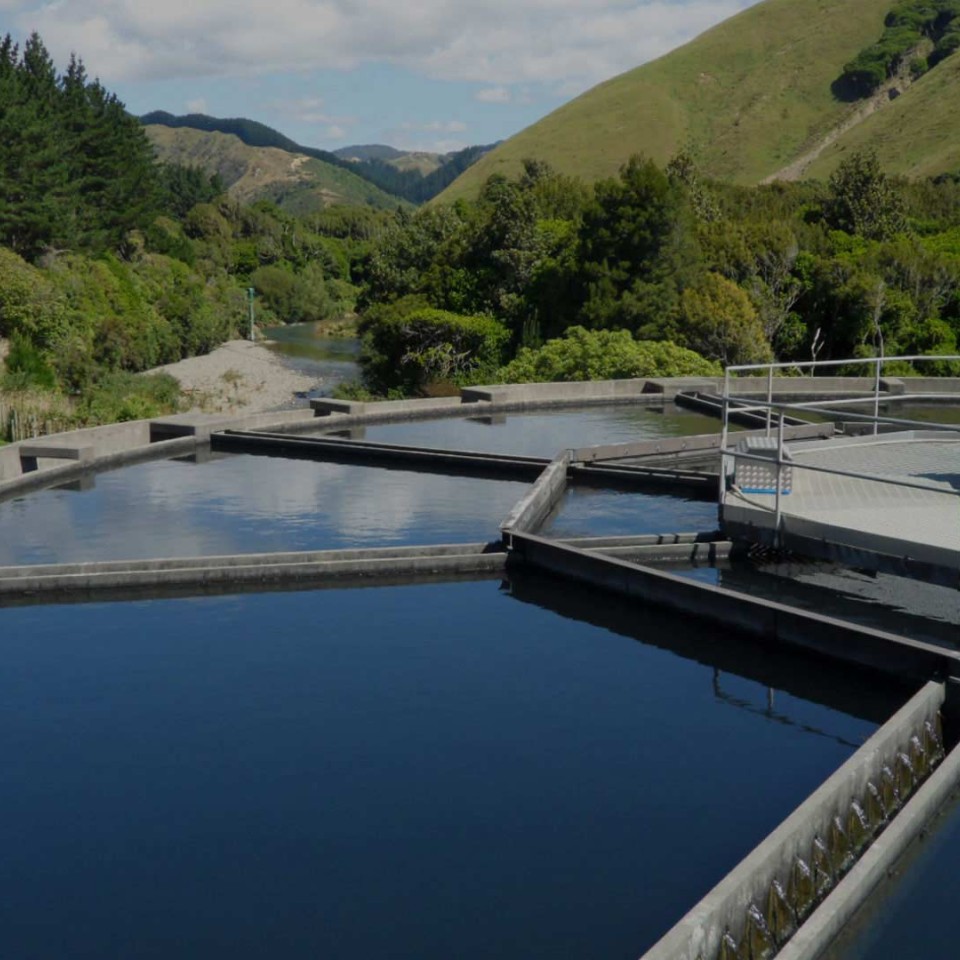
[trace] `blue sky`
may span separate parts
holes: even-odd
[[[506,138],[595,84],[672,49],[757,0],[445,0],[25,0],[0,0],[0,31],[21,40],[36,29],[61,69],[72,51],[82,57],[91,75],[97,76],[138,115],[158,108],[172,113],[203,112],[218,116],[244,116],[269,124],[303,144],[328,149],[363,143],[386,143],[402,148],[446,151]]]

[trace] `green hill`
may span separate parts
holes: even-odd
[[[404,152],[384,145],[363,145],[340,150],[335,153],[301,145],[269,126],[246,118],[218,118],[202,114],[175,116],[164,111],[154,111],[140,117],[141,123],[152,130],[164,127],[176,130],[188,129],[213,134],[233,135],[250,148],[274,148],[296,156],[304,156],[323,164],[324,178],[332,177],[332,168],[338,168],[371,183],[381,191],[414,204],[426,202],[441,192],[493,145],[475,145],[449,154],[433,154],[421,152]]]
[[[888,170],[909,174],[939,173],[957,167],[957,116],[960,100],[959,64],[952,56],[912,84],[906,66],[868,101],[850,103],[838,98],[832,90],[845,65],[881,37],[893,0],[766,0],[716,26],[679,49],[595,87],[508,140],[471,167],[441,195],[444,200],[473,195],[491,173],[516,174],[526,156],[547,160],[558,170],[591,181],[614,174],[632,154],[641,153],[663,164],[681,148],[692,152],[706,175],[748,185],[779,176],[784,179],[826,174],[847,149],[875,147]]]
[[[211,173],[218,172],[232,196],[246,203],[267,198],[293,213],[308,213],[335,204],[363,204],[385,209],[394,209],[405,201],[386,192],[354,173],[344,165],[333,165],[300,153],[292,153],[277,147],[256,147],[247,145],[233,134],[162,125],[148,125],[145,129],[159,160],[190,166],[198,166]]]

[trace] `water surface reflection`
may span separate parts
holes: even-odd
[[[492,540],[497,538],[499,524],[529,486],[514,481],[492,481],[290,459],[238,455],[216,458],[202,465],[172,460],[156,461],[96,475],[94,487],[81,492],[52,488],[0,503],[0,564],[211,555],[239,552],[277,551]]]
[[[957,589],[886,574],[856,570],[825,562],[797,560],[776,564],[756,564],[743,560],[712,567],[670,567],[673,572],[755,597],[772,600],[914,639],[956,649],[960,640],[960,593]]]
[[[690,499],[670,495],[575,487],[568,488],[562,500],[544,522],[540,531],[543,535],[555,538],[713,531],[718,527],[716,502]]]
[[[624,404],[577,409],[561,409],[475,418],[455,418],[362,426],[351,431],[352,436],[377,442],[532,456],[552,457],[566,448],[631,442],[666,437],[716,433],[720,430],[719,421],[669,404],[664,407]]]
[[[618,603],[544,581],[523,580],[506,592],[489,583],[249,595],[195,599],[0,610],[2,726],[0,919],[9,956],[264,957],[636,957],[853,750],[903,695],[878,681],[863,691],[837,674],[808,700],[796,657],[778,674],[774,655],[742,657],[766,672],[738,674],[708,651],[733,649],[715,631],[634,608],[629,619],[608,618]],[[769,680],[782,680],[774,714],[764,715]]]

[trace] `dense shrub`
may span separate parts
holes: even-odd
[[[735,283],[716,273],[707,273],[700,282],[684,291],[681,300],[682,328],[686,345],[706,357],[720,361],[723,365],[767,362],[773,359],[771,347],[765,336],[763,325],[747,293]]]
[[[508,383],[572,381],[697,375],[706,376],[720,374],[719,367],[696,353],[670,342],[637,340],[626,330],[588,330],[580,325],[568,329],[563,337],[550,340],[538,349],[522,348],[514,359],[497,373],[497,381]]]
[[[368,388],[381,393],[398,387],[409,393],[423,392],[429,385],[442,382],[479,382],[493,377],[502,360],[510,335],[504,323],[486,316],[467,316],[430,308],[381,310],[376,320],[365,322],[363,340],[364,378]]]
[[[77,416],[80,422],[91,425],[136,420],[159,416],[175,411],[179,405],[180,389],[178,382],[168,374],[135,375],[121,372],[114,372],[104,376],[86,393],[77,405]]]
[[[960,47],[960,2],[956,0],[900,0],[885,17],[885,30],[880,40],[861,51],[854,59],[845,65],[838,85],[855,96],[869,96],[889,77],[898,70],[907,54],[918,46],[925,36],[934,41],[935,46],[928,59],[916,58],[910,63],[911,75],[916,78]]]
[[[960,48],[960,18],[953,21],[938,40],[928,59],[931,67],[935,65]]]
[[[873,93],[881,84],[899,68],[906,55],[920,43],[921,35],[918,30],[905,26],[894,26],[886,29],[881,40],[863,50],[851,61],[844,66],[842,75],[847,84],[860,96],[867,96]]]
[[[12,337],[9,351],[4,361],[11,382],[4,385],[10,390],[15,382],[17,389],[32,388],[53,388],[56,384],[55,374],[43,353],[35,347],[29,339],[18,333]]]
[[[13,251],[0,247],[0,337],[11,337],[18,334],[28,338],[37,348],[44,349],[54,344],[63,331],[65,322],[64,305],[62,299],[44,271],[32,266]]]
[[[273,265],[260,267],[251,274],[250,282],[264,303],[281,323],[317,321],[329,318],[339,312],[337,304],[328,290],[322,267],[318,264],[311,264],[298,274],[287,268]]]

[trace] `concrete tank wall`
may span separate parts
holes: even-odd
[[[535,531],[543,520],[563,496],[566,489],[567,472],[570,462],[570,452],[565,451],[549,464],[542,472],[529,491],[516,505],[501,525],[501,530],[509,541],[509,533],[514,530],[525,531]]]
[[[864,796],[868,782],[879,782],[883,765],[893,763],[898,753],[907,749],[911,736],[924,729],[925,722],[933,722],[946,697],[943,684],[928,683],[851,757],[656,944],[643,956],[642,960],[712,960],[720,956],[722,938],[727,932],[738,944],[742,939],[749,909],[752,904],[764,912],[774,879],[785,888],[797,857],[813,862],[810,852],[814,837],[827,838],[835,817],[842,816],[845,822],[851,802]]]

